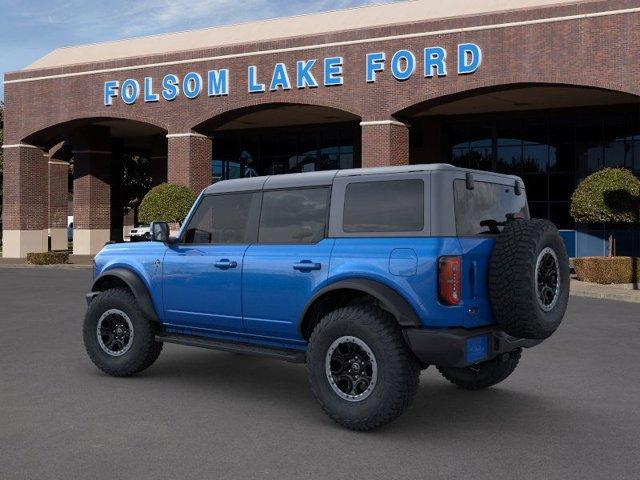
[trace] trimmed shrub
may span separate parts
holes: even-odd
[[[43,265],[66,264],[69,262],[69,252],[49,251],[51,252],[35,253],[27,253],[27,263],[34,265]]]
[[[157,186],[150,190],[145,196],[140,204],[139,215],[139,221],[146,223],[150,223],[153,221],[164,221],[170,223],[181,223],[183,222],[196,199],[195,195],[187,187],[179,185],[165,183]]]
[[[594,223],[631,224],[638,221],[638,211],[640,203],[640,181],[631,171],[621,168],[605,168],[590,175],[578,186],[571,198],[571,215],[576,222]]]
[[[632,283],[637,282],[640,278],[640,258],[624,257],[581,257],[573,260],[573,264],[578,280],[583,281],[601,284],[611,284]]]

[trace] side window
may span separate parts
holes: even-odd
[[[345,233],[382,232],[418,232],[424,230],[424,214],[425,210],[424,189],[424,182],[419,179],[399,180],[349,183],[346,187],[343,220],[343,229]]]
[[[203,199],[191,219],[186,229],[183,243],[190,244],[242,244],[255,242],[257,231],[257,222],[260,205],[260,193],[234,193],[208,196]]]
[[[291,244],[315,244],[324,238],[326,229],[329,203],[329,188],[309,188],[288,190],[264,191],[260,224],[259,243]]]

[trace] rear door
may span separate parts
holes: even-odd
[[[330,190],[329,186],[280,190],[264,191],[258,243],[250,246],[245,254],[243,280],[243,307],[244,323],[248,332],[269,337],[289,339],[299,339],[297,324],[302,311],[314,290],[327,279],[331,252],[335,240],[326,238]]]
[[[251,243],[256,239],[261,193],[243,192],[207,196],[202,199],[185,229],[180,242],[170,247],[164,257],[163,280],[163,292],[166,323],[194,330],[211,330],[235,332],[243,330],[242,318],[241,283],[244,254]]]

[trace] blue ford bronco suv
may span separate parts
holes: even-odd
[[[130,376],[150,367],[158,357],[165,342],[263,356],[307,364],[311,388],[319,404],[332,419],[351,430],[369,430],[394,420],[409,406],[417,390],[420,370],[432,364],[449,381],[469,391],[489,387],[506,379],[516,369],[523,348],[533,347],[556,331],[565,313],[569,292],[569,265],[565,246],[555,226],[546,220],[530,219],[524,184],[518,177],[462,169],[447,165],[415,165],[400,167],[344,170],[248,178],[218,182],[202,191],[176,238],[170,237],[167,223],[156,222],[151,225],[152,242],[106,245],[96,257],[94,277],[82,334],[88,355],[98,368],[112,376]]]

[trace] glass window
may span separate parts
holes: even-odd
[[[526,200],[526,195],[516,195],[513,187],[497,184],[475,181],[473,190],[467,189],[465,180],[455,180],[454,185],[455,209],[457,233],[461,236],[498,233],[498,227],[506,221],[509,213],[520,214],[525,218],[529,218],[529,212]]]
[[[327,224],[329,197],[329,188],[311,188],[309,189],[301,189],[270,191],[264,192],[260,224],[259,243],[296,244],[309,244],[316,243],[324,238]]]
[[[242,244],[254,242],[257,230],[256,225],[259,211],[260,199],[259,194],[253,193],[230,194],[207,196],[201,201],[189,222],[184,237],[184,243],[189,244]]]
[[[418,232],[424,229],[424,181],[417,179],[401,180],[370,182],[359,182],[351,183],[346,187],[343,222],[343,230],[348,233],[375,232]]]

